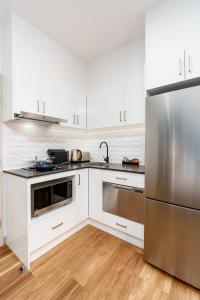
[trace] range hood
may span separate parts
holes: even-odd
[[[19,114],[14,113],[16,114],[14,115],[16,119],[23,119],[37,121],[49,123],[56,124],[63,123],[67,123],[67,121],[68,120],[64,119],[53,117],[48,116],[39,114],[31,113],[22,111],[21,110]]]

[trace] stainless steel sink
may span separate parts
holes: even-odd
[[[88,165],[95,167],[106,167],[109,165],[107,163],[101,162],[93,162],[95,163],[91,163]]]

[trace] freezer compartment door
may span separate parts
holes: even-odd
[[[146,101],[146,134],[145,145],[146,149],[145,158],[145,189],[146,197],[176,204],[183,206],[200,209],[200,118],[200,86],[184,89],[150,97]]]
[[[144,248],[144,257],[146,261],[172,275],[200,289],[200,257],[199,259],[200,251],[200,211],[185,208],[149,199],[145,199],[145,225]]]

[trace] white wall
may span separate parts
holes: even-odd
[[[0,25],[0,74],[2,74],[2,29]]]
[[[96,60],[88,64],[88,90],[90,90],[90,86],[98,84],[99,82],[104,83],[110,82],[116,85],[126,85],[129,80],[131,79],[133,86],[138,85],[138,89],[144,89],[144,79],[143,81],[144,73],[144,56],[145,50],[144,39],[144,35],[141,35],[125,44],[119,47],[114,49]]]
[[[3,208],[2,199],[3,196],[2,191],[2,92],[3,94],[2,87],[2,29],[0,26],[0,219],[2,219],[2,212]],[[0,231],[0,247],[2,243],[3,245],[3,231],[1,226]]]

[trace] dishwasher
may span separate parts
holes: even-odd
[[[144,190],[141,188],[128,186],[112,183],[107,182],[103,182],[103,211],[125,218],[129,220],[144,224]]]

